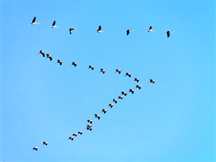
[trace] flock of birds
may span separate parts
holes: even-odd
[[[111,108],[120,100],[127,96],[128,92],[129,93],[135,94],[133,93],[138,89],[140,90],[142,86],[137,84],[135,88],[133,89],[129,89],[129,91],[127,92],[121,91],[121,95],[118,96],[118,99],[114,99],[111,101],[113,102],[108,104],[108,107]],[[92,131],[93,129],[93,124],[92,126],[93,121],[92,119],[88,119],[87,122],[86,130]],[[40,50],[39,53],[40,54],[44,57],[49,58],[50,61],[54,60],[53,59],[53,55],[47,54],[44,53],[47,51]],[[78,131],[80,132],[74,133],[67,139],[73,141],[76,136],[81,135],[85,132],[82,131]],[[40,24],[36,22],[36,17],[34,17],[31,24],[29,25],[31,25]],[[102,115],[100,114],[94,114],[94,118],[100,119]],[[101,113],[104,114],[105,114],[111,109],[102,109]],[[105,32],[101,30],[101,26],[99,26],[98,30],[97,28],[97,33],[105,33]],[[119,69],[117,69],[116,68],[115,73],[121,74],[123,70]],[[130,73],[126,72],[124,76],[128,76],[130,79],[132,75],[132,73]],[[55,25],[56,23],[56,22],[55,20],[50,28],[54,28],[59,27]],[[79,63],[75,62],[72,62],[71,66],[72,65],[76,68]],[[94,70],[95,68],[95,66],[90,65],[89,64],[88,69]],[[104,75],[107,70],[101,68],[99,72],[100,73],[101,71]],[[72,31],[77,29],[73,27],[69,29],[69,33],[72,34]],[[129,29],[125,32],[128,36],[130,32],[134,30],[131,29]],[[59,65],[62,65],[63,63],[64,62],[58,59],[56,63],[59,63]],[[165,32],[167,33],[167,37],[169,37],[171,32],[173,32],[172,30]],[[154,84],[156,81],[157,80],[150,79],[149,82]],[[152,30],[152,26],[150,26],[149,30],[146,32],[156,32]],[[134,78],[134,81],[138,83],[141,79],[137,78]],[[33,147],[33,150],[37,151],[40,147]],[[47,146],[49,143],[44,141],[42,144]]]
[[[31,25],[40,24],[36,22],[36,17],[34,17],[31,23],[32,24],[28,24]],[[106,32],[101,30],[102,28],[103,27],[99,26],[97,30],[97,33],[104,33]],[[57,28],[60,27],[55,25],[56,23],[56,21],[53,21],[52,26],[49,28]],[[167,37],[170,37],[170,33],[175,31],[171,30],[168,30],[167,32],[166,30]],[[78,30],[76,28],[72,27],[70,29],[69,27],[69,32],[71,35],[73,30]],[[127,29],[129,30],[126,30],[126,35],[129,35],[131,31],[135,31],[131,29]],[[146,32],[157,32],[152,29],[152,26],[150,26],[148,31]]]

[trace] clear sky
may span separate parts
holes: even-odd
[[[11,1],[1,0],[1,130],[1,148],[0,161],[6,162],[27,161],[92,161],[131,161],[157,162],[161,161],[178,162],[188,161],[199,162],[212,162],[216,161],[215,152],[215,16],[215,1],[95,1]],[[124,91],[128,92],[130,88],[134,89],[137,84],[142,85],[142,89],[129,94],[105,114],[100,113],[102,109],[109,109],[108,105]],[[52,61],[38,53],[41,49],[54,56]],[[92,132],[86,130],[87,119],[94,119]],[[73,141],[67,140],[69,136],[83,130],[83,135],[76,136]],[[35,16],[40,24],[29,25]],[[100,121],[93,117],[95,112],[102,115]],[[71,26],[77,28],[70,36],[68,30]],[[97,33],[96,30],[100,24],[104,33]],[[174,30],[168,39],[165,32],[169,30]],[[58,28],[50,28],[54,19]],[[134,30],[127,36],[125,32],[128,28]],[[131,78],[124,76],[126,72],[133,73]],[[154,85],[148,83],[151,78],[157,81]],[[151,25],[156,32],[147,33]],[[105,74],[99,73],[101,67],[107,70]],[[123,69],[121,74],[115,73],[116,68]],[[63,61],[62,67],[55,62],[59,59]],[[74,61],[79,63],[77,67],[70,65]],[[34,146],[41,147],[36,151],[31,151]],[[142,79],[138,83],[134,82],[135,77]],[[95,66],[94,70],[87,69],[89,65]],[[47,141],[49,146],[43,146],[42,141]]]

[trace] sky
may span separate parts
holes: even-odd
[[[13,1],[1,0],[1,28],[1,106],[0,161],[4,162],[47,161],[88,161],[92,162],[102,161],[185,162],[212,162],[216,161],[215,152],[215,48],[215,1],[90,1]],[[128,92],[130,88],[135,90],[134,95],[130,93],[111,108],[107,106],[114,99],[118,98],[122,91]],[[93,119],[93,131],[86,130],[87,119]],[[54,57],[52,61],[38,53],[41,49]],[[79,131],[83,131],[82,135],[75,137],[73,141],[67,140],[70,136]],[[96,33],[99,24],[106,33]],[[70,36],[68,30],[71,26],[77,28]],[[39,24],[29,25],[35,16]],[[49,28],[55,19],[58,28]],[[166,35],[167,30],[174,30],[168,39]],[[127,36],[125,32],[128,28],[134,30]],[[110,109],[105,115],[101,113],[101,109]],[[147,32],[151,25],[156,32]],[[55,62],[59,59],[64,62],[61,66]],[[115,73],[116,68],[123,70],[121,74]],[[94,118],[94,114],[101,114],[101,119]],[[80,63],[75,67],[71,65],[72,61]],[[108,70],[104,74],[99,72],[101,68]],[[154,84],[149,84],[149,79],[157,80]],[[88,69],[89,64],[95,66],[94,70]],[[126,72],[132,73],[132,77],[125,76]],[[142,86],[141,90],[135,88],[137,84]],[[141,79],[138,83],[134,81],[135,77]],[[47,146],[42,145],[43,141],[49,142]],[[36,152],[33,147],[40,147]]]

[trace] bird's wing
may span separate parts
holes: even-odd
[[[56,21],[54,21],[52,25],[53,26],[55,26]]]
[[[128,29],[127,31],[127,35],[129,35],[130,31]]]
[[[36,17],[34,17],[32,21],[33,24],[36,20]]]
[[[99,26],[99,30],[101,30],[101,26]]]
[[[171,36],[170,35],[170,33],[171,32],[167,31],[167,37]]]
[[[152,26],[150,26],[149,30],[153,29],[152,28]]]

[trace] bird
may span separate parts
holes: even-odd
[[[48,145],[48,142],[45,142],[44,140],[43,145]]]
[[[46,57],[50,59],[51,62],[52,60],[52,56],[54,55],[45,54],[48,56]]]
[[[105,71],[108,71],[101,68],[100,71],[100,73],[101,71],[104,75]]]
[[[136,85],[136,88],[141,89],[142,86],[138,85]]]
[[[128,76],[130,77],[132,76],[130,75],[134,73],[125,73],[127,74],[124,76]]]
[[[120,75],[121,71],[122,71],[124,70],[116,69],[116,73],[117,71]]]
[[[118,99],[123,99],[125,97],[119,96]]]
[[[93,123],[93,120],[88,119],[87,122],[91,124]]]
[[[45,52],[47,51],[44,51],[40,50],[39,54],[42,54],[43,57],[45,57]]]
[[[95,67],[91,65],[90,64],[88,69],[90,69],[94,70]]]
[[[34,17],[31,24],[28,25],[31,25],[40,24],[34,21],[36,21],[36,17]]]
[[[92,131],[93,128],[92,127],[88,127],[88,125],[86,129]]]
[[[77,29],[73,27],[71,28],[69,28],[69,33],[72,34],[72,31]]]
[[[165,33],[167,33],[167,37],[170,37],[170,33],[175,31],[171,30],[170,30]]]
[[[127,93],[122,91],[122,93],[121,91],[122,95],[126,96],[127,94]]]
[[[61,66],[62,64],[62,62],[64,61],[57,60],[57,64],[58,62]]]
[[[77,135],[77,133],[74,133],[73,136],[76,137]]]
[[[92,127],[92,125],[87,125],[88,128]]]
[[[131,92],[133,95],[134,91],[135,91],[137,90],[130,89],[129,92]]]
[[[33,150],[37,151],[39,147],[33,147],[33,148],[32,152]]]
[[[94,114],[96,119],[97,117],[99,121],[100,118],[100,115],[96,114]]]
[[[109,106],[111,108],[115,105],[111,103],[107,106]]]
[[[152,26],[150,26],[148,31],[146,32],[157,32],[152,30]]]
[[[55,28],[60,27],[55,25],[56,23],[56,21],[53,21],[53,23],[51,27],[49,28]]]
[[[153,83],[153,85],[156,81],[152,79],[151,78],[149,83]]]
[[[73,142],[74,137],[70,136],[68,140],[72,140]]]
[[[78,134],[82,135],[84,133],[81,131],[79,131]]]
[[[133,80],[139,82],[141,79],[136,78]]]
[[[78,64],[80,63],[72,62],[72,66],[73,64],[75,68],[77,65]]]
[[[97,30],[97,33],[105,33],[105,31],[101,31],[101,26],[99,26]]]
[[[92,129],[92,125],[87,125],[86,129],[92,131],[93,127]]]
[[[127,30],[126,31],[126,35],[129,35],[130,32],[135,30],[129,29]]]
[[[104,109],[102,109],[102,111],[104,114],[109,110]]]
[[[113,102],[117,103],[118,100],[117,99],[113,99]]]

